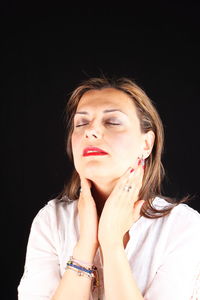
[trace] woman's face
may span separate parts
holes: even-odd
[[[97,181],[103,179],[113,180],[119,178],[126,170],[129,166],[136,167],[137,163],[137,158],[143,154],[146,145],[145,134],[141,133],[139,120],[136,113],[135,105],[129,96],[123,92],[113,88],[107,88],[102,90],[92,90],[85,93],[80,100],[77,109],[74,119],[74,129],[72,135],[72,148],[75,167],[79,174],[93,181]],[[95,149],[85,149],[88,147],[97,147],[107,153],[96,152]]]

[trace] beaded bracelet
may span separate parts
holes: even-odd
[[[76,259],[72,256],[70,256],[70,261],[72,261],[78,264],[83,265],[89,268],[90,268],[94,265],[92,264],[90,264],[77,259]]]
[[[88,274],[81,271],[78,271],[72,267],[68,266],[67,269],[71,270],[76,272],[78,276],[86,277],[86,278],[90,279],[94,278],[92,276]]]
[[[94,270],[92,269],[87,269],[79,265],[73,263],[75,262],[72,261],[68,261],[67,264],[68,267],[74,268],[78,270],[79,271],[81,271],[87,273],[89,275],[91,276],[89,277],[94,277]]]
[[[69,269],[74,271],[77,272],[77,275],[85,277],[92,279],[93,279],[93,289],[96,289],[94,288],[99,287],[99,276],[98,271],[96,266],[92,265],[89,265],[91,266],[86,268],[78,263],[78,262],[81,262],[75,259],[71,256],[69,261],[67,262],[65,270]]]

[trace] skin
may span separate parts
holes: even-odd
[[[80,224],[79,229],[79,239],[73,251],[73,257],[88,263],[93,263],[96,252],[99,246],[102,253],[105,297],[110,300],[132,299],[137,300],[142,300],[143,296],[137,286],[124,250],[129,239],[129,230],[134,222],[139,219],[141,207],[144,201],[138,199],[138,194],[142,185],[144,170],[137,157],[148,157],[152,149],[154,141],[154,133],[150,131],[144,134],[142,133],[134,104],[126,94],[118,90],[109,88],[98,91],[88,91],[82,97],[77,108],[77,112],[87,112],[87,114],[77,114],[74,119],[74,130],[72,136],[72,145],[75,168],[79,174],[82,189],[78,202],[78,211]],[[79,300],[89,300],[91,287],[91,281],[84,277],[77,276],[72,270],[66,270],[52,300],[74,299]],[[107,152],[107,156],[92,156],[86,157],[82,156],[83,149],[88,146],[96,146]],[[133,186],[129,192],[124,190],[125,185]],[[122,111],[103,113],[109,109],[116,109]],[[120,125],[108,124],[114,122]]]
[[[72,136],[72,148],[75,167],[80,176],[82,189],[81,198],[85,198],[85,207],[88,209],[89,198],[91,198],[91,206],[93,206],[94,212],[90,211],[90,218],[96,214],[94,203],[95,202],[98,216],[100,217],[105,204],[117,183],[124,175],[129,167],[137,169],[138,165],[138,158],[144,157],[148,157],[152,149],[154,140],[154,133],[151,131],[145,134],[141,132],[139,119],[137,115],[135,106],[131,98],[124,92],[111,88],[100,90],[94,90],[86,92],[82,97],[79,102],[74,120],[74,130]],[[83,149],[88,146],[96,146],[106,151],[109,155],[101,156],[96,156],[82,157]],[[104,210],[104,214],[100,223],[102,228],[114,214],[113,207],[107,205]],[[140,172],[135,179],[141,187],[143,172]],[[97,221],[94,216],[95,229],[96,237],[93,238],[97,244]],[[105,110],[112,110],[110,109],[118,110],[111,112],[105,112]],[[123,193],[125,198],[128,192]],[[83,219],[82,226],[85,227]],[[133,199],[133,205],[136,199]],[[91,240],[91,236],[87,238]],[[125,240],[128,241],[126,235]],[[81,202],[78,206],[81,207]],[[105,212],[105,209],[110,211]],[[107,214],[107,221],[105,216]]]

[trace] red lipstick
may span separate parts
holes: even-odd
[[[83,156],[92,156],[103,155],[107,155],[108,153],[101,149],[96,147],[88,147],[84,149],[83,152]]]

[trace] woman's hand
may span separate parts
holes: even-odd
[[[132,224],[138,220],[140,216],[140,211],[143,204],[145,200],[138,200],[138,196],[140,189],[142,185],[142,181],[144,172],[142,165],[140,164],[132,173],[130,167],[125,173],[118,181],[112,192],[106,201],[99,221],[98,238],[99,242],[102,247],[110,245],[123,244],[123,239],[126,232],[131,228]],[[131,190],[130,188],[129,191],[125,190],[125,186],[131,186]]]
[[[78,202],[78,207],[80,227],[80,231],[79,244],[85,245],[89,250],[90,247],[98,249],[98,218],[96,206],[95,202],[91,194],[91,184],[90,180],[86,179],[87,178],[80,177],[81,185],[81,191],[80,196]]]

